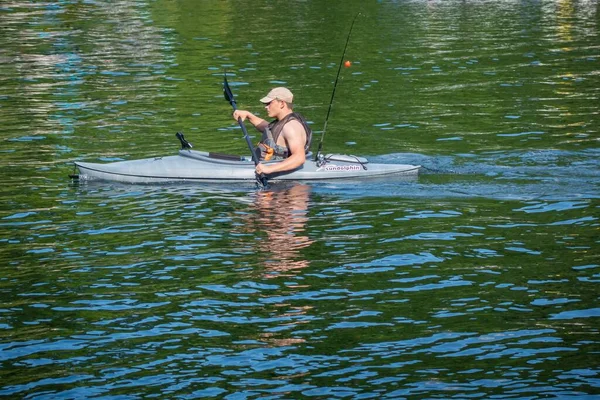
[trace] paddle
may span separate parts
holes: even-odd
[[[256,167],[260,163],[254,151],[254,148],[244,124],[241,118],[238,117],[238,123],[241,128],[248,147],[251,153],[253,161]],[[230,88],[226,77],[226,73],[224,73],[224,80],[223,85],[224,96],[226,100],[230,103],[234,111],[238,109],[232,92]],[[263,174],[256,174],[257,182],[261,184],[263,188],[267,188],[267,177]]]

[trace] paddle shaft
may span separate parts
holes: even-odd
[[[247,144],[252,156],[252,159],[256,167],[259,164],[259,160],[258,160],[254,151],[253,145],[249,136],[246,128],[241,118],[242,117],[238,117],[237,121],[242,130]],[[237,110],[237,106],[234,100],[231,103],[231,104],[235,112]]]
[[[335,95],[335,93],[341,70],[342,66],[344,62],[346,51],[350,38],[353,27],[356,20],[360,13],[357,13],[353,20],[349,30],[344,48],[334,83],[333,89],[325,121],[323,130],[319,144],[317,152],[315,154],[315,161],[317,160],[322,150],[323,142],[325,135],[328,121],[332,107]]]
[[[259,162],[258,158],[255,153],[253,145],[250,139],[245,125],[240,117],[238,117],[237,121],[242,130],[245,139],[253,160],[255,166],[258,166]],[[224,95],[231,105],[234,111],[238,109],[233,95],[227,81],[225,73],[224,78]],[[257,174],[257,180],[263,187],[267,187],[267,177],[263,174]]]

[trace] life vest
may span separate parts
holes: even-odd
[[[280,120],[271,121],[263,133],[262,138],[256,149],[257,156],[262,160],[278,160],[287,158],[290,154],[288,148],[285,146],[277,145],[277,141],[285,125],[289,122],[293,120],[300,122],[304,129],[306,135],[305,150],[305,154],[309,152],[312,138],[312,132],[302,115],[298,113],[290,113]]]

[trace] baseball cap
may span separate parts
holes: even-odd
[[[284,101],[288,103],[293,103],[293,95],[291,91],[284,87],[276,87],[269,92],[266,96],[260,99],[260,102],[264,103],[268,103],[274,100],[279,100]]]

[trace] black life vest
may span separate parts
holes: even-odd
[[[290,156],[289,149],[285,146],[277,145],[277,141],[285,125],[289,122],[293,120],[300,122],[304,129],[306,136],[306,140],[304,148],[306,154],[309,152],[312,138],[312,132],[302,115],[294,112],[287,115],[282,120],[275,120],[270,123],[263,133],[261,141],[257,148],[257,155],[263,160],[280,159],[284,159]]]

